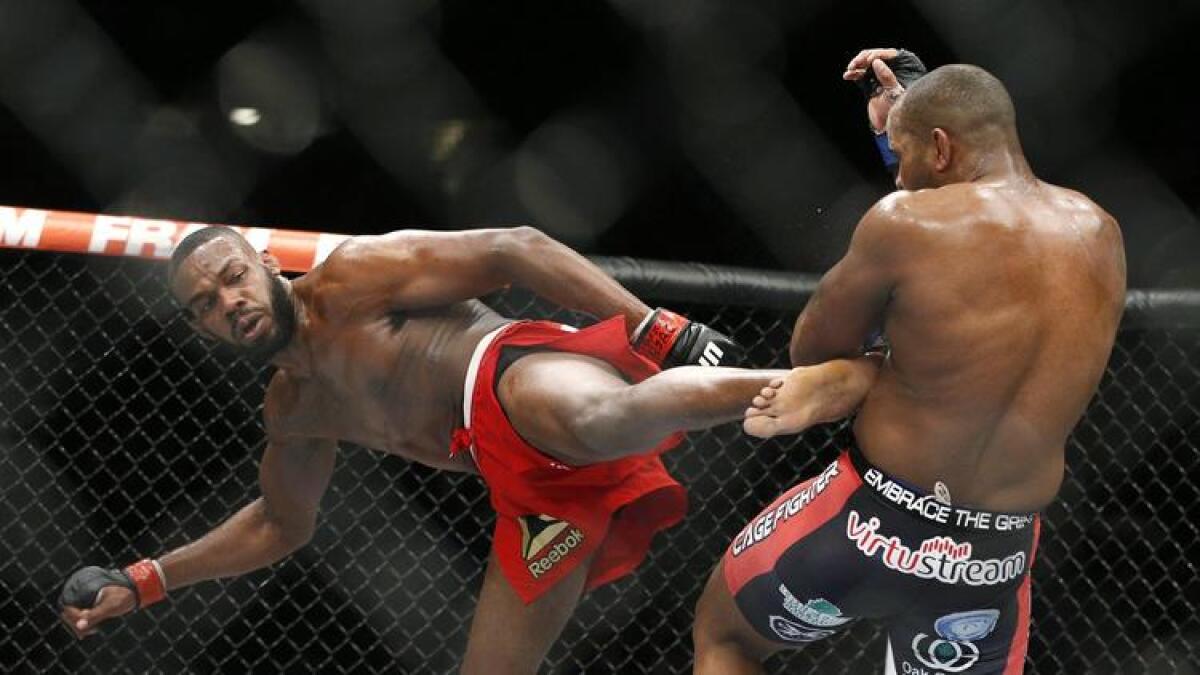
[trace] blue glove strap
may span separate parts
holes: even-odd
[[[874,135],[876,145],[885,166],[893,175],[898,171],[899,161],[897,157],[892,151],[887,133],[885,131]]]

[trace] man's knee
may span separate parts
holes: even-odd
[[[622,446],[625,441],[623,431],[628,425],[629,410],[626,404],[627,386],[600,391],[594,391],[580,398],[579,404],[568,412],[569,417],[565,422],[572,430],[582,445],[594,456],[601,459],[614,459],[628,454]]]

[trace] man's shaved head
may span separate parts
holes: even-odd
[[[241,234],[232,228],[221,226],[208,226],[191,233],[180,241],[173,251],[167,269],[168,281],[173,280],[181,264],[195,251],[204,244],[215,239],[224,238],[236,242],[246,250],[253,253],[253,248]]]
[[[1017,143],[1015,110],[1009,94],[1001,81],[983,69],[973,65],[953,64],[935,69],[912,84],[891,114],[892,127],[919,140],[928,139],[933,128],[940,128],[967,144],[1006,142]]]

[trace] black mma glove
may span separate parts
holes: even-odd
[[[897,80],[894,85],[890,82],[885,86],[879,80],[871,64],[867,64],[864,75],[855,82],[868,101],[868,109],[877,104],[871,100],[877,97],[889,97],[885,103],[888,110],[899,98],[905,89],[927,72],[926,67],[914,53],[901,49],[894,57],[882,60]],[[886,129],[873,129],[874,141],[885,167],[894,178],[898,174],[899,160],[892,151]]]
[[[927,73],[927,68],[916,54],[904,49],[900,49],[895,57],[883,60],[895,75],[899,84],[906,89],[915,81]],[[868,66],[863,77],[855,81],[865,98],[869,99],[882,93],[882,88],[872,68]]]
[[[143,608],[165,598],[165,589],[161,575],[152,561],[144,560],[122,569],[106,569],[94,566],[85,567],[72,574],[65,583],[60,595],[59,602],[60,606],[71,606],[83,609],[89,609],[95,606],[100,590],[107,586],[121,586],[134,592],[138,608]]]
[[[659,365],[664,369],[685,365],[716,366],[737,366],[743,359],[745,350],[729,337],[703,324],[691,321],[669,310],[658,308],[653,311],[636,330],[631,340],[634,350]]]

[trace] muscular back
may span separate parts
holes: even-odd
[[[888,217],[889,266],[894,279],[884,317],[893,352],[857,419],[856,435],[866,455],[883,469],[926,487],[944,481],[954,501],[999,510],[1039,509],[1054,497],[1061,481],[1065,440],[1092,396],[1110,354],[1124,300],[1124,259],[1116,221],[1082,195],[1040,182],[996,185],[959,184],[913,193],[899,193],[881,207]]]

